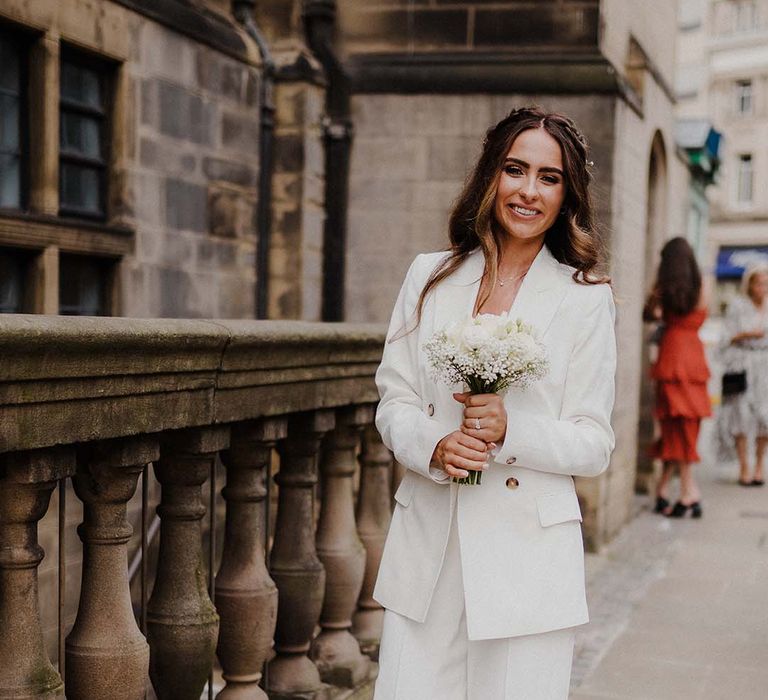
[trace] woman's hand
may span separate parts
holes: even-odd
[[[489,446],[484,442],[468,435],[459,430],[451,433],[440,440],[435,448],[430,465],[444,470],[451,477],[463,478],[468,476],[468,470],[482,471],[487,468]]]
[[[765,335],[765,331],[761,329],[759,329],[752,331],[744,331],[738,334],[732,338],[731,343],[734,344],[738,344],[743,342],[747,340],[758,339],[762,339]]]
[[[464,419],[460,430],[465,434],[488,443],[502,443],[506,435],[507,423],[507,413],[501,397],[496,394],[484,394],[456,393],[452,397],[457,401],[464,404]]]

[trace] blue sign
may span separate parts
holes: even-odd
[[[735,247],[725,247],[720,248],[717,259],[716,270],[716,276],[720,279],[727,279],[740,278],[748,265],[757,263],[764,264],[768,264],[768,246],[763,246],[749,247],[745,246]]]

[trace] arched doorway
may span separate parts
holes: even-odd
[[[654,282],[659,250],[668,235],[667,227],[668,219],[667,185],[668,178],[666,148],[661,134],[658,130],[654,136],[650,150],[647,185],[645,246],[644,299],[648,295]],[[654,395],[652,383],[648,381],[650,366],[655,354],[656,346],[651,344],[651,337],[655,329],[651,324],[645,324],[641,336],[641,359],[640,397],[637,443],[638,447],[637,462],[636,490],[640,493],[650,493],[654,479],[653,461],[649,454],[654,438],[654,424],[653,415]]]

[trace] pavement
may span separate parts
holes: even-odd
[[[625,700],[768,700],[768,486],[745,488],[736,484],[736,464],[719,464],[712,458],[712,420],[704,422],[699,448],[703,458],[696,471],[703,496],[703,519],[672,520],[652,513],[649,497],[637,497],[638,514],[601,554],[587,556],[587,587],[592,622],[579,630],[576,643],[570,700],[620,699]]]

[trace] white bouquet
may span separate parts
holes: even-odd
[[[462,322],[451,323],[444,329],[435,333],[424,345],[432,378],[436,381],[450,385],[464,383],[472,394],[499,393],[510,387],[522,388],[545,376],[549,367],[546,350],[536,337],[533,328],[519,320],[511,320],[505,317],[492,314],[481,314]],[[454,480],[460,483],[479,484],[481,473],[473,471],[468,477]]]

